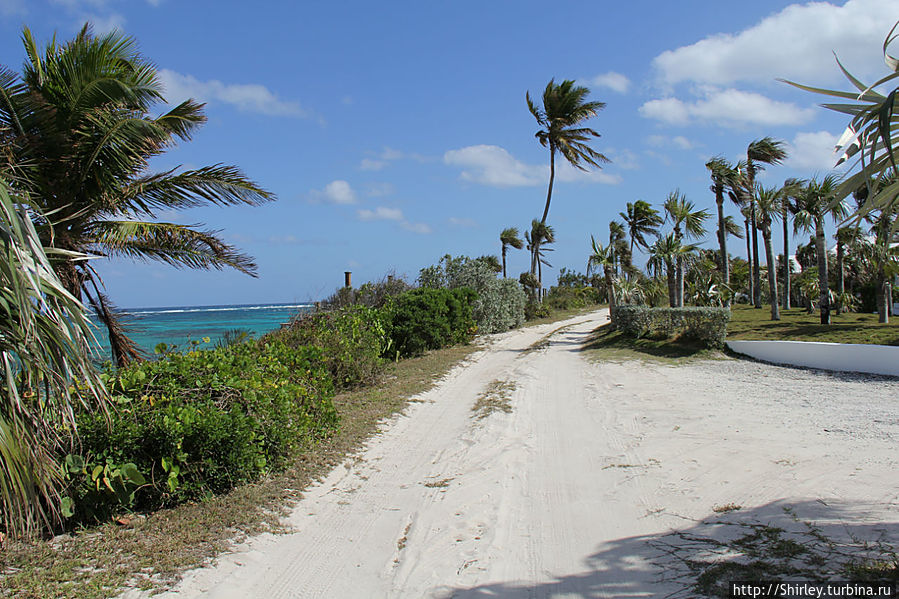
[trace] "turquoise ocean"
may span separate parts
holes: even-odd
[[[181,350],[191,347],[191,340],[201,341],[197,348],[211,348],[228,332],[236,329],[247,332],[257,338],[265,333],[275,330],[298,314],[313,310],[312,304],[255,304],[251,305],[220,305],[122,309],[122,316],[131,337],[148,357],[154,357],[154,349],[160,342]],[[107,336],[103,327],[97,327],[94,332],[100,344],[101,355],[106,359],[110,356]],[[202,342],[207,336],[211,341]]]

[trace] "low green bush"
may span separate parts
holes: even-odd
[[[81,446],[65,459],[68,489],[61,508],[77,521],[98,521],[123,508],[156,509],[222,492],[284,466],[300,449],[329,434],[337,426],[337,414],[332,403],[333,385],[320,348],[294,347],[272,339],[209,350],[167,355],[160,360],[141,363],[105,377],[116,406],[109,418],[92,412],[77,415]]]
[[[549,317],[551,313],[550,307],[544,303],[540,303],[532,300],[527,302],[524,309],[525,319],[529,321],[532,320]]]
[[[551,287],[544,301],[550,308],[560,310],[579,309],[600,303],[601,295],[600,290],[589,286],[580,287],[568,286]]]
[[[389,353],[390,340],[387,333],[387,318],[386,311],[361,305],[350,305],[336,310],[300,315],[287,327],[269,334],[268,337],[282,341],[291,347],[314,346],[322,349],[325,362],[336,385],[342,389],[372,383],[383,370],[384,362],[382,355]]]
[[[707,307],[655,308],[639,305],[621,305],[614,308],[611,321],[623,334],[637,338],[645,337],[654,338],[688,338],[696,340],[710,347],[722,347],[727,334],[727,327],[731,314],[729,308]]]
[[[397,297],[389,310],[390,316],[389,334],[393,344],[389,351],[400,357],[419,355],[428,350],[468,341],[477,329],[472,316],[472,305],[478,295],[469,288],[446,289],[420,288],[412,290]]]

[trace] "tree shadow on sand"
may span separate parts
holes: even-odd
[[[723,506],[703,520],[667,533],[626,538],[601,544],[596,551],[571,568],[575,573],[532,584],[515,581],[499,581],[471,587],[442,588],[435,596],[445,599],[529,598],[580,597],[729,597],[730,583],[777,580],[812,581],[858,580],[896,583],[899,579],[899,565],[895,548],[899,542],[899,512],[893,521],[885,521],[883,506],[809,500],[792,502],[780,500],[752,508]]]

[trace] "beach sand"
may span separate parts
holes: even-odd
[[[885,534],[896,540],[899,520],[899,473],[896,448],[899,437],[899,380],[787,368],[729,358],[674,365],[636,361],[594,362],[578,350],[593,330],[608,319],[605,310],[562,321],[487,337],[485,347],[384,427],[360,454],[349,459],[307,492],[288,518],[294,533],[254,537],[204,568],[190,572],[167,596],[231,598],[336,597],[576,597],[661,596],[681,588],[670,579],[677,566],[663,549],[672,541],[671,531],[715,534],[717,519],[781,522],[788,506],[801,518],[815,519],[830,533]],[[477,402],[494,410],[472,411]],[[742,509],[721,514],[725,505]]]

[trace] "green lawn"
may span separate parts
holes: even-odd
[[[758,309],[745,305],[734,305],[732,311],[732,318],[728,326],[727,340],[786,340],[891,345],[899,345],[899,317],[891,318],[890,324],[878,324],[876,314],[848,313],[839,315],[833,314],[831,326],[819,325],[819,313],[808,314],[803,308],[781,311],[781,321],[770,321],[770,310],[768,306]]]

